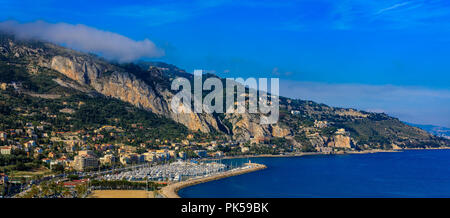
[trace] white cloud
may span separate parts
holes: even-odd
[[[148,38],[141,41],[136,41],[122,35],[115,33],[101,30],[80,24],[75,25],[64,23],[59,23],[53,24],[42,21],[38,21],[29,23],[19,23],[15,21],[6,21],[0,23],[0,31],[11,33],[20,38],[43,40],[58,44],[61,44],[71,48],[87,52],[97,53],[108,59],[115,60],[122,62],[127,62],[136,60],[143,57],[160,57],[165,53],[152,42]]]
[[[402,7],[410,4],[410,2],[401,2],[403,3],[399,3],[386,8],[384,8],[378,11],[377,14],[379,14],[389,11],[399,8],[401,8]]]

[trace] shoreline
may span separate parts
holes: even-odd
[[[247,166],[252,166],[249,168],[240,169],[233,171],[229,171],[216,175],[205,177],[203,178],[191,179],[184,181],[170,184],[164,187],[160,190],[160,194],[165,197],[168,198],[182,198],[178,195],[178,191],[184,188],[202,183],[220,179],[239,175],[256,171],[261,170],[267,168],[266,166],[262,164],[252,163],[251,164],[247,164]]]
[[[252,163],[246,165],[251,165],[255,167],[242,169],[233,172],[229,171],[221,174],[203,178],[192,179],[180,182],[173,183],[166,186],[161,189],[159,193],[163,196],[167,198],[181,198],[178,194],[179,190],[191,186],[211,181],[220,179],[239,175],[256,171],[261,170],[268,167],[262,164]],[[231,159],[254,158],[267,158],[274,157],[272,158],[283,157],[297,157],[319,155],[333,155],[356,154],[364,154],[390,152],[400,152],[403,150],[389,150],[373,149],[375,150],[353,151],[341,152],[335,153],[313,152],[307,152],[284,154],[273,154],[251,155],[247,155],[231,156],[220,158],[221,159]],[[201,159],[201,161],[210,160],[220,160],[216,158],[214,159]]]
[[[201,161],[208,160],[231,159],[254,158],[267,158],[274,157],[272,158],[283,157],[297,157],[317,155],[334,155],[357,154],[366,154],[381,153],[402,152],[408,150],[429,150],[450,149],[450,147],[440,147],[436,148],[410,148],[387,150],[377,149],[358,151],[350,151],[333,153],[317,152],[306,152],[286,154],[271,154],[253,155],[249,155],[229,156],[221,158],[206,159],[202,159]],[[160,191],[161,195],[167,198],[181,198],[178,194],[179,190],[191,186],[207,182],[224,178],[243,174],[267,168],[268,167],[262,164],[251,163],[256,166],[253,168],[242,169],[238,171],[230,172],[226,172],[222,174],[216,175],[209,177],[190,180],[174,183],[164,187]]]
[[[380,153],[401,152],[404,150],[428,150],[428,148],[422,149],[418,149],[412,148],[414,149],[403,149],[389,150],[375,149],[371,150],[355,151],[338,152],[334,153],[320,152],[302,152],[298,153],[276,154],[271,154],[249,155],[227,156],[220,158],[201,159],[201,161],[215,160],[228,159],[232,159],[253,158],[266,158],[271,157],[275,158],[282,157],[300,157],[304,156],[323,155],[336,155],[357,154],[363,154]],[[450,148],[444,148],[429,148],[432,149],[450,149]]]
[[[256,158],[279,157],[299,157],[303,156],[322,155],[335,155],[358,154],[363,154],[382,153],[401,152],[409,150],[446,150],[450,149],[450,147],[430,147],[428,148],[409,148],[395,149],[389,150],[377,149],[357,151],[347,151],[331,153],[323,152],[301,152],[297,153],[275,154],[271,154],[249,155],[227,156],[220,158],[200,159],[200,161],[228,159],[233,159],[252,158]]]

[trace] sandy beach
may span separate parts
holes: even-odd
[[[140,190],[94,190],[90,196],[88,197],[91,198],[152,198],[155,196],[154,195],[152,191]]]
[[[234,176],[251,172],[264,169],[266,168],[266,166],[261,164],[252,163],[250,164],[251,168],[246,168],[233,171],[229,171],[216,175],[203,178],[191,179],[185,181],[169,184],[169,185],[162,188],[160,192],[164,197],[169,198],[179,198],[181,197],[177,194],[180,189],[190,186],[210,181],[228,177]]]

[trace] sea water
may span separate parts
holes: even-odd
[[[331,155],[321,155],[294,157],[249,158],[252,162],[265,164],[268,168],[263,170],[196,185],[180,190],[179,196],[195,198],[200,197],[238,198],[249,197],[263,198],[268,197],[278,198],[315,197],[341,197],[345,198],[354,197],[450,197],[450,150],[407,150],[409,151],[365,154]],[[228,159],[221,162],[236,166],[248,161],[248,159]]]

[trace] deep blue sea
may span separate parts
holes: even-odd
[[[261,198],[268,197],[280,198],[289,197],[377,197],[450,197],[450,150],[413,150],[401,152],[365,154],[333,155],[321,155],[297,157],[271,158],[250,158],[253,162],[265,164],[268,168],[263,170],[196,185],[180,190],[179,195],[183,197],[195,198],[202,197],[238,198],[251,197]],[[247,159],[231,159],[222,161],[235,164],[247,161]]]

